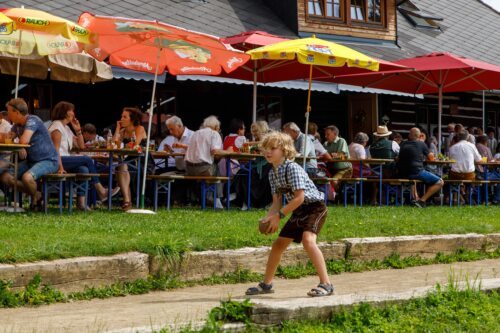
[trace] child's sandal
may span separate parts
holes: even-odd
[[[245,294],[248,295],[254,295],[267,294],[274,293],[274,289],[271,288],[273,287],[272,283],[268,285],[263,282],[261,282],[256,286],[258,287],[254,287],[248,288]]]
[[[318,297],[329,296],[333,294],[334,292],[334,288],[332,284],[328,284],[320,283],[317,287],[310,290],[307,294],[308,296],[313,297]]]

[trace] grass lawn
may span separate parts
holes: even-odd
[[[109,255],[133,250],[149,253],[160,251],[166,254],[189,250],[196,251],[211,249],[230,249],[252,246],[270,245],[275,236],[262,236],[257,231],[258,219],[264,215],[266,211],[254,210],[246,212],[236,211],[208,211],[175,209],[170,211],[160,211],[156,216],[125,214],[121,212],[98,211],[68,215],[20,214],[16,215],[4,213],[0,214],[0,262],[6,263],[31,261],[92,255]],[[426,209],[419,209],[408,207],[376,207],[348,208],[338,207],[330,208],[328,219],[319,237],[319,241],[332,241],[347,237],[364,237],[424,234],[479,233],[500,232],[500,206],[477,207],[430,207]]]

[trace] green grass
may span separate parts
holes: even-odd
[[[262,236],[257,231],[258,219],[266,213],[259,209],[246,212],[236,211],[208,211],[175,209],[171,211],[160,211],[156,216],[142,215],[131,215],[118,212],[96,211],[88,213],[75,213],[71,215],[13,214],[4,213],[0,214],[0,262],[4,263],[25,262],[82,256],[109,255],[129,251],[139,251],[152,254],[163,253],[169,256],[188,251],[198,251],[212,249],[232,249],[250,246],[270,245],[275,236]],[[332,241],[348,237],[364,237],[424,234],[477,233],[491,233],[500,231],[500,206],[485,206],[456,208],[438,207],[423,209],[394,207],[330,208],[328,219],[319,237],[319,241]]]
[[[188,327],[180,331],[184,333],[200,332],[198,333],[219,332],[222,324],[226,322],[236,321],[246,323],[246,332],[318,333],[336,332],[340,333],[349,332],[437,332],[489,332],[494,333],[500,331],[500,294],[496,291],[485,293],[480,291],[477,285],[468,285],[465,290],[459,290],[454,281],[443,289],[438,284],[435,291],[428,293],[425,297],[412,299],[402,303],[385,305],[377,307],[364,303],[336,311],[328,321],[285,321],[276,327],[260,328],[253,325],[250,321],[251,304],[248,299],[240,303],[228,300],[212,310],[209,315],[205,327],[200,330],[193,330]],[[157,333],[169,333],[170,329],[162,329]]]
[[[490,332],[500,332],[500,294],[496,292],[486,294],[476,290],[457,291],[452,288],[443,291],[439,288],[434,292],[422,299],[415,299],[400,305],[391,305],[381,308],[376,308],[367,304],[356,305],[353,310],[344,310],[337,314],[328,322],[285,322],[281,328],[274,332],[292,333],[361,332]]]

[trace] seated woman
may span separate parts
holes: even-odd
[[[255,208],[260,208],[265,207],[271,203],[272,199],[268,175],[272,166],[268,163],[264,157],[258,156],[252,163],[250,191],[251,206]],[[235,204],[241,207],[242,211],[248,209],[247,201],[248,187],[247,175],[242,175],[242,177],[235,177],[233,181],[235,191],[237,196]],[[257,121],[251,124],[251,133],[254,138],[254,143],[258,144],[262,140],[263,136],[269,132],[269,127],[266,121]]]
[[[138,108],[130,107],[125,107],[122,112],[121,119],[117,123],[115,133],[113,138],[115,142],[121,142],[125,145],[133,141],[136,145],[140,144],[144,146],[146,143],[146,132],[144,128],[141,124],[142,114]],[[130,174],[128,171],[128,164],[122,163],[116,169],[116,175],[118,184],[122,191],[123,198],[122,209],[126,211],[132,208],[131,202],[130,179]]]
[[[350,158],[355,159],[362,160],[366,159],[366,152],[365,147],[369,140],[368,134],[360,132],[355,135],[353,142],[348,146]],[[353,162],[353,177],[365,177],[370,175],[369,165],[363,163],[363,175],[360,174],[360,162]]]
[[[59,166],[58,173],[65,173],[67,172],[89,174],[88,173],[96,174],[95,164],[89,156],[81,155],[70,155],[71,150],[75,147],[80,148],[85,148],[84,140],[79,122],[75,116],[75,108],[73,104],[68,102],[63,101],[56,104],[52,112],[52,123],[48,130],[55,147],[59,155]],[[106,200],[108,196],[107,189],[102,186],[98,177],[93,176],[91,181],[97,192],[98,197],[102,201]],[[82,210],[87,210],[86,200],[84,193],[78,192],[77,207]],[[112,194],[118,193],[118,188]]]
[[[245,125],[243,121],[239,119],[232,119],[230,126],[230,134],[225,137],[223,143],[223,149],[227,151],[240,152],[244,144],[247,140],[245,136]],[[219,169],[221,175],[227,175],[227,163],[226,159],[222,159],[219,163]],[[235,175],[239,170],[239,164],[238,160],[232,159],[230,164],[231,168],[231,175]]]

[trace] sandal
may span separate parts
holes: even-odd
[[[247,295],[254,295],[267,294],[274,293],[274,289],[272,289],[273,285],[272,283],[268,285],[263,282],[261,282],[256,286],[258,287],[254,287],[248,288],[246,292],[244,293]]]
[[[123,211],[127,211],[131,209],[132,207],[132,206],[131,202],[123,202],[122,206],[121,207]]]
[[[112,198],[116,196],[120,191],[121,190],[120,187],[116,187],[112,189],[111,196]],[[108,194],[106,194],[103,199],[97,200],[102,204],[106,202],[107,202],[108,198]]]
[[[331,296],[334,292],[334,288],[332,284],[328,284],[320,283],[317,287],[310,290],[307,294],[308,296],[313,297]]]

